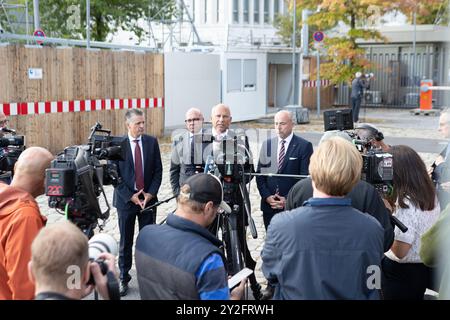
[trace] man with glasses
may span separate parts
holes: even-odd
[[[203,171],[203,165],[204,161],[203,156],[203,151],[209,141],[203,141],[203,126],[204,118],[202,112],[196,108],[191,108],[186,112],[185,119],[186,131],[175,136],[173,140],[170,171],[170,182],[174,196],[178,194],[181,186],[183,185],[187,178],[195,174]]]

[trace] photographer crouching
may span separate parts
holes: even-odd
[[[100,253],[97,258],[102,260],[107,267],[106,274],[102,271],[99,263],[90,261],[89,253],[90,245],[87,238],[79,228],[69,221],[62,221],[42,229],[32,243],[31,252],[31,260],[28,265],[28,271],[30,279],[35,285],[35,300],[79,300],[88,295],[95,289],[106,300],[120,300],[117,276],[115,270],[115,256],[107,252]],[[89,281],[92,276],[93,282]]]

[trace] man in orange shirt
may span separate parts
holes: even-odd
[[[38,232],[45,224],[46,218],[42,216],[35,198],[44,193],[45,169],[49,167],[51,160],[55,157],[47,150],[40,147],[32,147],[23,151],[15,165],[15,174],[10,186],[0,182],[0,300],[11,299],[34,299],[34,286],[28,277],[27,265],[31,258],[31,244]]]

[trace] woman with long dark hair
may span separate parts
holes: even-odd
[[[440,213],[440,208],[437,200],[435,187],[428,174],[424,163],[420,157],[412,148],[402,145],[391,147],[390,152],[393,156],[394,178],[393,176],[394,192],[387,198],[393,206],[393,214],[409,228],[404,234],[396,227],[395,232],[395,240],[390,250],[386,252],[382,265],[383,272],[382,281],[382,290],[384,299],[410,299],[419,300],[423,299],[426,288],[430,288],[432,284],[432,269],[424,265],[419,256],[421,237],[436,221]]]

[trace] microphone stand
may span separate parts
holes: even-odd
[[[166,203],[173,199],[177,197],[179,195],[175,195],[171,197],[161,201],[155,203],[144,209],[140,211],[140,213],[144,213],[145,212],[153,209],[153,208],[158,206],[164,203]],[[166,221],[167,217],[163,219],[159,224],[163,224]],[[157,221],[153,222],[156,223],[156,222]]]
[[[302,175],[286,174],[268,173],[244,173],[244,175],[251,176],[258,176],[275,177],[294,178],[299,179],[303,179],[309,177],[309,175]]]

